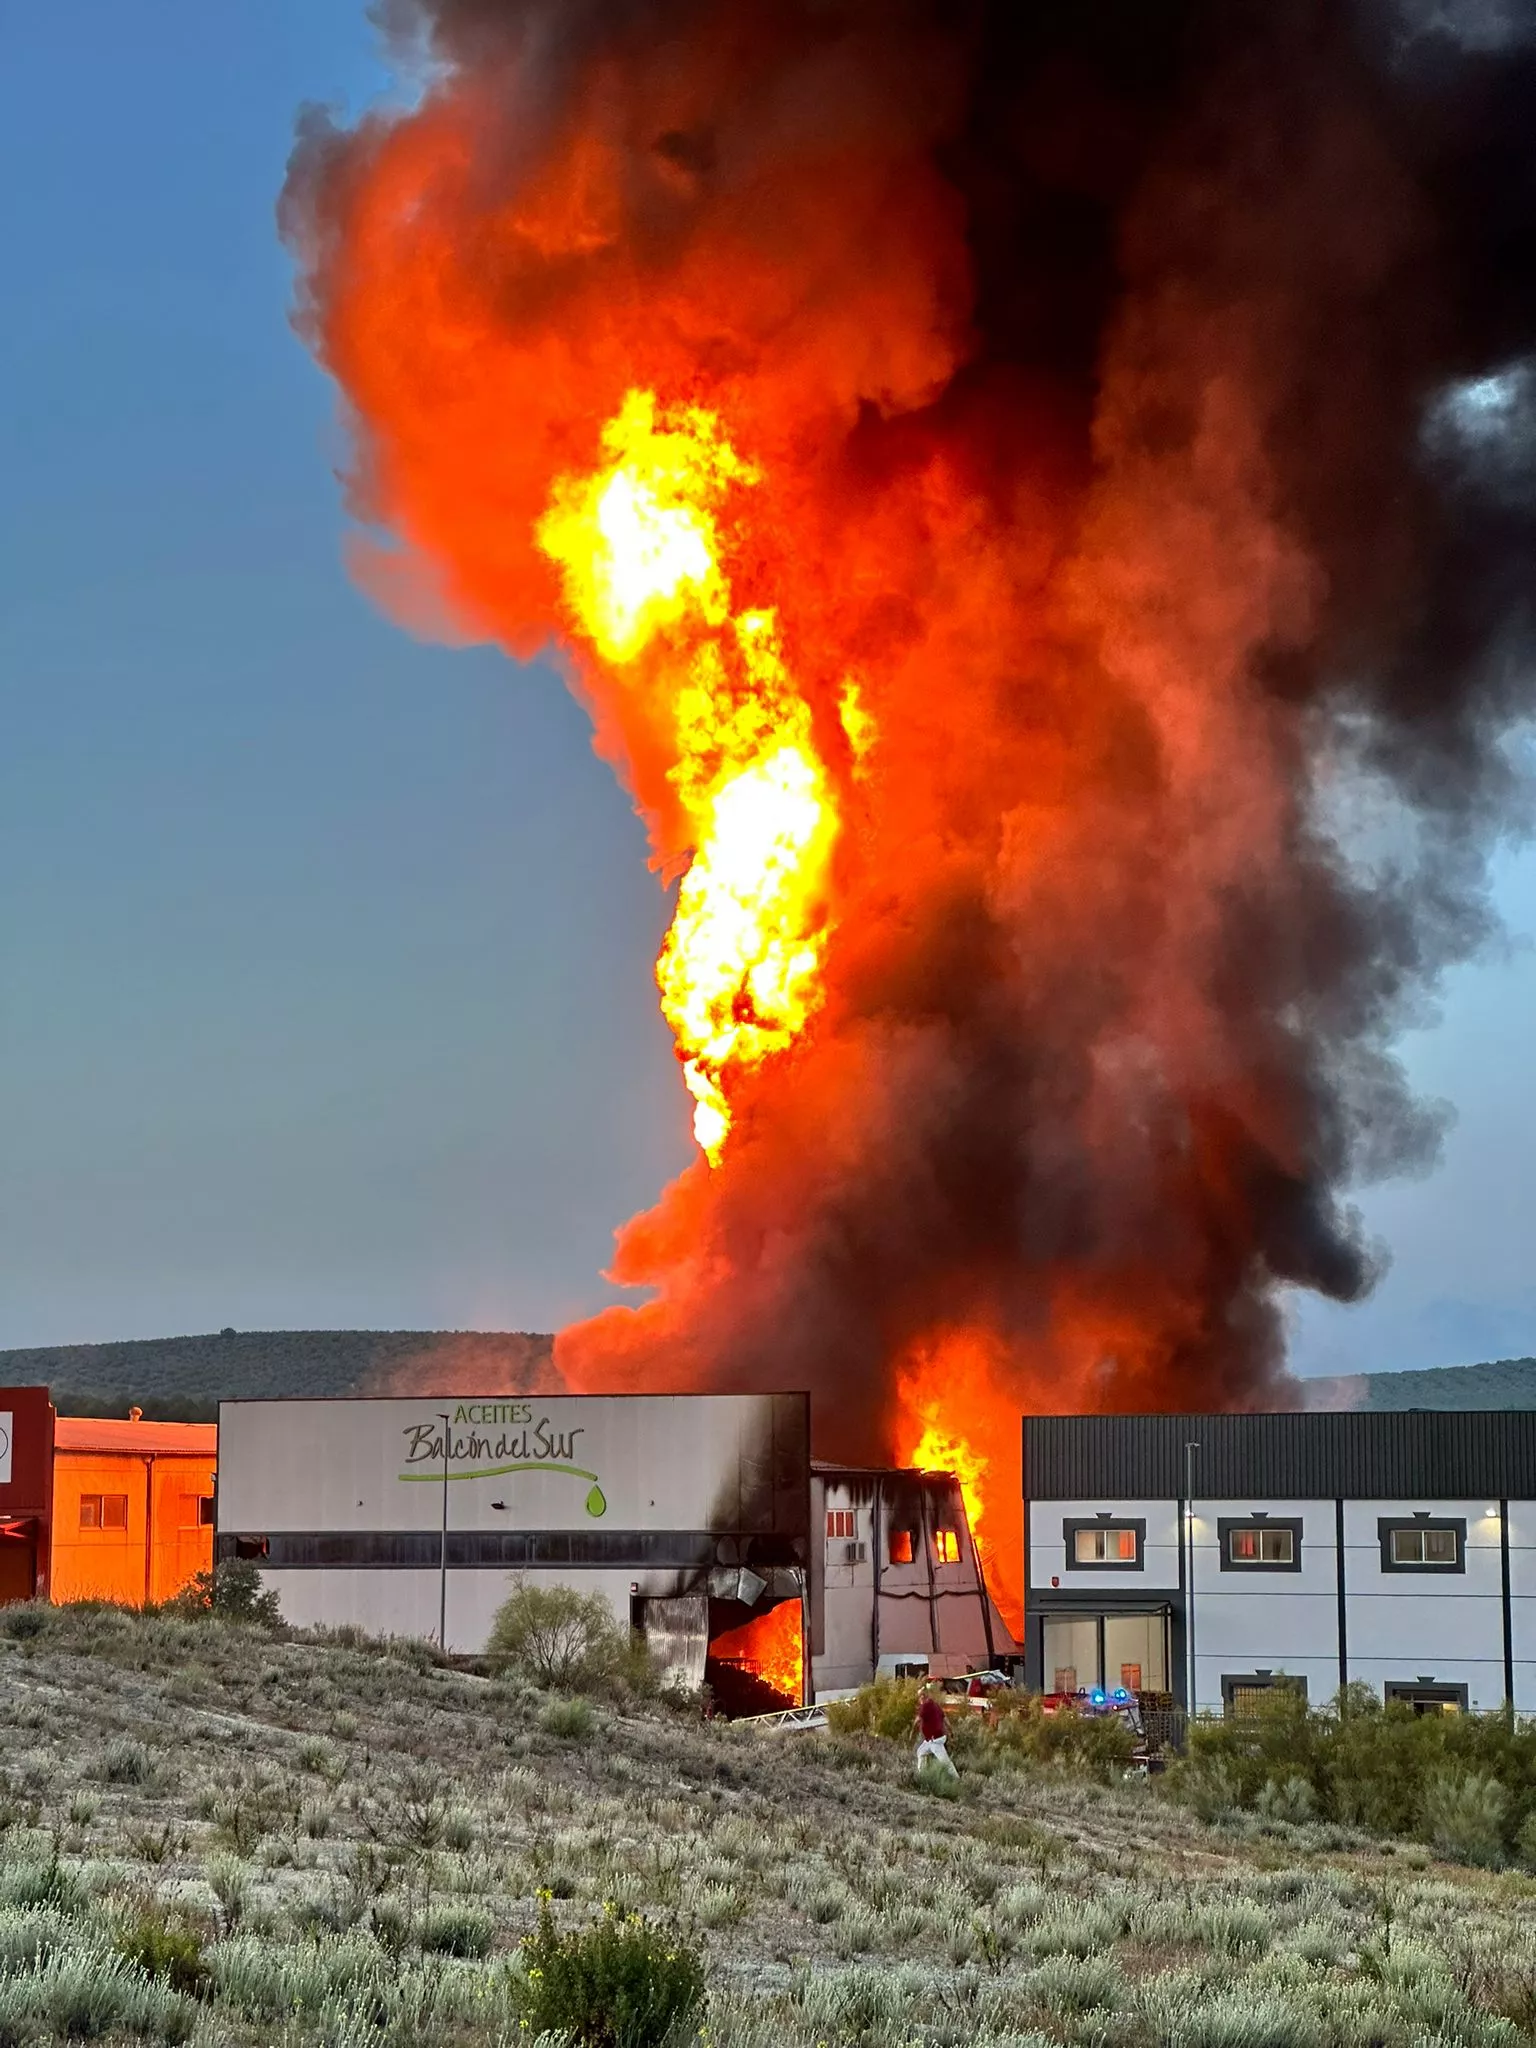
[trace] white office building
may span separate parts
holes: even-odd
[[[1519,1713],[1536,1713],[1536,1412],[1415,1412],[1043,1417],[1024,1421],[1027,1682],[1049,1692],[1121,1687],[1233,1713],[1267,1687],[1289,1685],[1321,1704],[1350,1681],[1425,1711],[1487,1711],[1511,1702]]]

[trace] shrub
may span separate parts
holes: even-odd
[[[48,1626],[49,1616],[48,1602],[28,1601],[8,1606],[0,1616],[0,1633],[14,1640],[29,1640],[41,1635]]]
[[[144,1744],[127,1738],[118,1738],[104,1745],[99,1764],[99,1775],[109,1784],[143,1786],[151,1782],[154,1775],[154,1761]]]
[[[545,1732],[564,1740],[583,1741],[592,1733],[594,1718],[590,1703],[585,1697],[579,1696],[551,1701],[539,1714],[539,1726]]]
[[[526,1973],[522,2004],[525,2026],[532,2035],[551,2034],[577,2048],[659,2048],[698,2013],[705,1992],[702,1955],[678,1936],[610,1905],[597,1925],[562,1935],[544,1900],[536,1930],[522,1944]]]
[[[1036,1763],[1061,1766],[1107,1782],[1124,1774],[1135,1750],[1135,1735],[1120,1716],[1084,1714],[1068,1706],[1047,1714],[1038,1695],[1019,1695],[1015,1700],[1004,1696],[996,1701],[998,1717],[995,1740],[1004,1749]]]
[[[916,1681],[882,1676],[861,1688],[848,1699],[829,1703],[826,1710],[829,1727],[838,1735],[870,1734],[889,1740],[915,1739],[915,1717],[919,1687]]]
[[[1425,1837],[1439,1853],[1475,1865],[1494,1868],[1504,1860],[1503,1830],[1509,1795],[1495,1778],[1475,1772],[1446,1773],[1434,1777],[1425,1788],[1422,1817]]]
[[[113,1945],[117,1953],[149,1976],[163,1980],[178,1992],[194,1994],[200,1991],[208,1976],[200,1934],[192,1925],[171,1920],[162,1907],[149,1906],[117,1932]]]
[[[461,1958],[483,1958],[489,1954],[494,1940],[494,1922],[486,1912],[469,1904],[447,1903],[429,1909],[420,1920],[417,1931],[419,1944],[423,1951]]]
[[[1298,1773],[1292,1773],[1282,1778],[1269,1778],[1259,1792],[1255,1802],[1256,1810],[1266,1818],[1301,1825],[1314,1818],[1317,1810],[1316,1794],[1309,1779]]]
[[[211,1617],[231,1622],[256,1626],[275,1633],[283,1627],[279,1595],[264,1584],[259,1564],[255,1560],[235,1558],[218,1562],[211,1569],[197,1574],[168,1605],[173,1613],[196,1618]]]
[[[601,1594],[583,1594],[567,1586],[530,1584],[518,1582],[494,1618],[485,1656],[493,1675],[518,1677],[546,1689],[574,1693],[604,1692],[623,1686],[637,1676],[635,1650]]]

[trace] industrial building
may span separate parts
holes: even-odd
[[[514,1576],[600,1592],[619,1620],[645,1630],[680,1681],[702,1684],[711,1639],[738,1632],[787,1601],[803,1611],[809,1544],[809,1401],[805,1394],[586,1396],[235,1401],[221,1403],[217,1555],[257,1559],[291,1623],[353,1623],[375,1633],[438,1639],[454,1652],[479,1652]]]
[[[431,1638],[462,1654],[481,1651],[514,1576],[601,1592],[619,1621],[643,1631],[667,1673],[685,1685],[709,1684],[728,1711],[751,1711],[855,1687],[878,1670],[961,1671],[988,1660],[1001,1627],[990,1604],[957,1484],[949,1475],[811,1465],[808,1395],[789,1393],[239,1401],[221,1403],[217,1555],[255,1559],[294,1625],[355,1623],[373,1633]]]
[[[1536,1710],[1536,1412],[1402,1412],[1030,1417],[1022,1424],[1026,1543],[1026,1683],[1064,1693],[1104,1686],[1171,1694],[1201,1711],[1239,1713],[1270,1687],[1289,1685],[1319,1703],[1354,1681],[1421,1711]]]
[[[865,1683],[872,1674],[946,1676],[990,1665],[1014,1645],[990,1598],[957,1480],[947,1473],[816,1465],[811,1470],[812,1527],[821,1537],[810,1597],[814,1697],[833,1695]]]
[[[45,1387],[0,1389],[0,1604],[46,1596],[58,1601],[101,1599],[136,1606],[167,1600],[213,1561],[213,1502],[217,1431],[213,1425],[145,1422],[136,1409],[123,1419],[58,1417]]]

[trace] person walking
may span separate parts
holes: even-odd
[[[958,1778],[958,1771],[947,1750],[946,1722],[943,1707],[934,1689],[926,1687],[920,1691],[916,1712],[916,1724],[919,1737],[915,1754],[915,1770],[920,1777],[927,1759],[933,1758],[947,1770],[951,1777]]]

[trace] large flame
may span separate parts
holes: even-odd
[[[660,0],[642,7],[555,0],[393,0],[380,13],[419,86],[344,128],[306,115],[281,210],[300,267],[299,325],[347,398],[358,573],[411,625],[561,657],[677,900],[656,972],[702,1157],[620,1231],[611,1277],[643,1296],[560,1332],[556,1363],[573,1388],[811,1388],[819,1450],[856,1463],[900,1455],[957,1468],[999,1593],[1018,1575],[1021,1411],[1283,1405],[1285,1305],[1295,1289],[1357,1299],[1379,1269],[1347,1190],[1433,1149],[1392,1049],[1427,980],[1480,935],[1479,860],[1516,785],[1507,738],[1529,714],[1536,500],[1515,475],[1536,411],[1525,43],[1375,33],[1361,8],[937,7],[891,0]]]
[[[720,519],[733,492],[757,482],[758,472],[738,456],[714,415],[696,406],[660,410],[654,393],[633,389],[601,434],[606,463],[591,475],[558,477],[537,531],[538,544],[561,568],[573,628],[618,675],[652,651],[655,665],[635,685],[663,693],[676,757],[667,771],[692,830],[692,854],[657,970],[663,1010],[674,1032],[694,1110],[694,1137],[712,1162],[718,1161],[731,1127],[731,1074],[787,1049],[821,1001],[820,967],[829,932],[825,903],[826,869],[838,823],[832,793],[813,741],[809,707],[795,689],[780,654],[773,609],[732,610],[731,584],[721,565]]]
[[[803,1636],[801,1603],[788,1599],[741,1626],[714,1639],[710,1645],[710,1656],[737,1666],[761,1680],[786,1699],[798,1705],[803,1697]]]
[[[924,1470],[950,1472],[959,1482],[972,1538],[990,1591],[1007,1625],[1019,1635],[1023,1616],[1021,1529],[1021,1418],[1008,1357],[996,1340],[980,1330],[944,1331],[911,1347],[896,1376],[900,1415],[896,1452],[902,1462]]]

